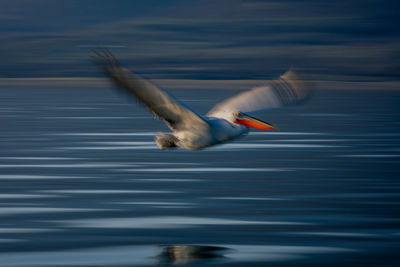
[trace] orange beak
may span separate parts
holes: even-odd
[[[235,123],[258,129],[263,130],[275,130],[278,128],[276,127],[263,121],[259,120],[255,118],[240,112],[238,112],[234,114],[235,118],[234,124]]]

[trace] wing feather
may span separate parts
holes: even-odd
[[[205,126],[207,123],[204,118],[186,106],[170,94],[154,85],[150,82],[122,67],[111,53],[107,50],[95,51],[94,62],[115,82],[118,87],[130,93],[146,106],[146,107],[158,117],[165,121],[166,124],[173,130],[184,130],[188,128],[193,128],[194,124],[196,127]]]
[[[246,91],[230,98],[218,104],[208,112],[207,116],[221,118],[231,121],[235,120],[234,119],[233,113],[238,112],[251,113],[298,103],[306,99],[310,92],[308,84],[296,73],[292,70],[290,70],[281,76],[276,80],[269,81],[266,85],[254,88],[248,91]]]

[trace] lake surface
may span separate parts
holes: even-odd
[[[400,233],[400,182],[399,178],[400,148],[400,93],[391,91],[345,91],[317,91],[306,104],[265,113],[261,118],[277,126],[280,130],[271,132],[254,131],[242,139],[200,151],[173,150],[163,152],[154,144],[154,134],[169,130],[143,108],[108,89],[16,88],[0,88],[0,266],[151,266],[180,264],[198,266],[293,266],[336,266],[340,264],[350,266],[394,266],[399,263]],[[231,90],[179,90],[172,92],[197,111],[204,113],[216,103],[238,92]]]

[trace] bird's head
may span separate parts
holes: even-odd
[[[234,123],[243,125],[245,126],[254,128],[262,130],[275,130],[278,128],[268,123],[248,115],[241,112],[235,112],[234,114],[233,112],[234,119]]]

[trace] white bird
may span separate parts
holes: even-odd
[[[298,103],[306,98],[310,94],[306,84],[294,71],[290,70],[275,80],[271,80],[267,84],[236,95],[218,104],[204,116],[197,113],[167,92],[157,87],[150,82],[122,67],[111,53],[107,50],[95,51],[94,62],[99,65],[102,69],[119,87],[132,94],[158,117],[162,119],[173,132],[169,133],[159,133],[154,140],[161,149],[179,147],[191,150],[197,150],[238,138],[248,133],[250,127],[265,130],[272,130],[277,128],[248,114],[255,112]]]

